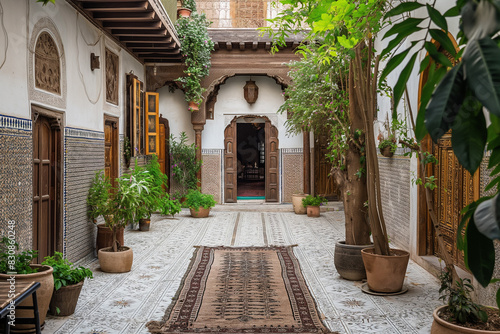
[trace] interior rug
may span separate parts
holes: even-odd
[[[198,247],[176,296],[168,309],[162,321],[152,321],[147,324],[151,333],[308,333],[331,333],[322,322],[314,300],[303,278],[297,258],[293,254],[292,247]]]

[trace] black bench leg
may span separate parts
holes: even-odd
[[[39,317],[38,304],[37,299],[37,295],[35,290],[32,295],[33,301],[34,314],[34,318],[35,324],[36,334],[41,334],[40,324]]]

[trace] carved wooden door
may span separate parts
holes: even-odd
[[[338,200],[337,190],[334,184],[333,177],[329,177],[332,166],[325,155],[329,152],[328,147],[329,143],[327,135],[315,135],[314,158],[314,185],[315,195],[320,195],[327,198],[329,200]]]
[[[237,203],[237,149],[236,122],[234,119],[229,126],[225,129],[224,138],[225,138],[224,143],[224,173],[225,193],[224,197],[226,203]]]
[[[437,145],[433,145],[433,153],[440,163],[434,168],[434,175],[437,179],[437,186],[434,196],[434,206],[436,210],[440,228],[447,250],[451,254],[455,264],[465,269],[463,257],[463,253],[458,250],[456,243],[458,226],[461,219],[460,211],[467,205],[476,200],[479,196],[479,171],[473,176],[461,166],[453,152],[451,142],[451,134],[447,133],[439,141]],[[439,250],[434,236],[434,249],[437,256],[439,256]]]
[[[278,131],[276,127],[272,126],[270,121],[266,121],[265,128],[265,135],[266,139],[265,144],[265,168],[266,172],[265,179],[265,186],[266,202],[278,202],[279,188],[279,150]]]
[[[105,118],[104,134],[105,134],[105,176],[109,178],[114,187],[118,176],[118,131],[117,120],[114,118],[108,117],[110,118]]]
[[[58,133],[52,128],[49,119],[41,116],[34,122],[33,137],[33,249],[38,251],[38,257],[37,262],[40,263],[45,256],[53,255],[56,248],[56,227],[59,207],[57,190],[59,165],[58,167]]]

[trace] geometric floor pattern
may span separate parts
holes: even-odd
[[[89,266],[94,272],[94,279],[85,282],[75,313],[68,317],[47,317],[44,333],[70,334],[75,333],[95,334],[148,333],[145,323],[152,320],[161,320],[177,291],[190,262],[195,246],[280,246],[295,245],[294,253],[298,260],[310,291],[317,303],[318,310],[326,326],[332,331],[355,334],[370,333],[392,334],[429,333],[432,320],[432,311],[441,303],[438,299],[439,282],[435,277],[413,262],[409,263],[405,284],[409,291],[402,295],[386,297],[369,295],[361,291],[361,283],[344,280],[337,274],[333,262],[335,243],[344,237],[344,212],[322,212],[320,218],[309,218],[305,215],[296,215],[292,212],[251,212],[221,211],[220,207],[205,219],[190,218],[186,209],[174,218],[153,215],[150,232],[127,230],[125,234],[125,244],[133,249],[134,259],[131,273],[111,274],[101,272],[96,258],[78,264]]]

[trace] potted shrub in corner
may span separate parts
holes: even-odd
[[[113,232],[106,226],[106,222],[112,218],[112,186],[109,178],[105,176],[103,170],[99,170],[95,174],[88,192],[87,200],[87,204],[89,208],[88,213],[89,219],[97,226],[96,249],[97,253],[102,248],[111,247],[113,240]],[[123,238],[124,229],[122,228],[117,231],[117,239],[122,245],[124,242],[124,236]],[[102,216],[105,223],[97,224],[97,218]]]
[[[189,104],[189,110],[194,112],[199,110],[199,105],[202,101],[202,95],[205,90],[201,85],[201,81],[209,74],[209,70],[211,66],[211,53],[214,49],[214,43],[209,37],[207,29],[211,22],[208,21],[204,13],[200,14],[196,11],[194,0],[191,17],[182,17],[177,20],[176,24],[176,28],[181,45],[180,50],[183,56],[186,67],[184,71],[185,75],[175,80],[180,82],[185,94],[185,99]]]
[[[186,200],[184,204],[185,206],[189,207],[192,217],[199,218],[203,218],[208,217],[211,207],[215,206],[216,202],[213,197],[213,195],[207,194],[203,194],[198,190],[192,190],[186,195]]]
[[[90,269],[82,267],[74,268],[72,263],[63,258],[63,254],[59,252],[55,252],[55,255],[46,257],[42,264],[43,265],[51,266],[53,268],[54,290],[50,303],[49,310],[50,314],[58,316],[68,316],[74,313],[85,278],[93,278],[93,274]]]
[[[307,216],[310,217],[319,217],[320,215],[320,207],[323,203],[327,203],[327,199],[318,195],[315,196],[311,195],[307,195],[306,197],[302,199],[302,203],[305,208],[306,206]]]
[[[39,252],[31,250],[19,252],[19,248],[17,243],[4,236],[0,243],[0,280],[5,282],[13,276],[16,283],[22,283],[40,282],[41,286],[37,291],[37,298],[40,326],[44,323],[54,288],[53,268],[47,265],[31,264],[32,261],[37,258]],[[24,310],[18,309],[16,312],[16,317],[33,317],[33,310]],[[26,325],[18,324],[15,329],[31,330],[36,327],[33,325]],[[32,299],[27,297],[19,306],[32,306]],[[14,255],[14,264],[9,262],[12,255],[8,251],[15,251]],[[15,272],[18,274],[10,274],[10,272]]]

